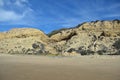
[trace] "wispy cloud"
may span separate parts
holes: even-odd
[[[16,0],[14,4],[19,7],[23,7],[26,6],[26,2],[28,5],[28,0]]]
[[[3,0],[0,0],[0,6],[3,6],[4,4]]]
[[[18,20],[19,20],[23,18],[24,17],[23,13],[22,15],[18,14],[13,11],[4,10],[0,9],[0,21],[9,21],[13,20],[11,21]]]
[[[69,27],[74,26],[83,22],[95,20],[109,19],[113,19],[117,18],[120,19],[120,1],[118,0],[109,0],[111,1],[105,0],[0,0],[0,24],[8,24],[10,25],[15,24],[33,26],[38,26],[38,28],[50,31],[50,27],[53,30],[62,27]]]
[[[23,24],[24,21],[24,25],[26,22],[26,25],[29,21],[28,17],[31,18],[32,18],[34,14],[33,13],[32,15],[33,11],[34,10],[29,7],[29,3],[28,0],[0,0],[0,22],[6,22],[10,24]]]

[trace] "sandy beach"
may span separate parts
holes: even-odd
[[[43,56],[23,55],[0,55],[0,80],[120,80],[120,56],[100,56],[96,55],[92,56],[85,56],[67,57],[61,57]]]

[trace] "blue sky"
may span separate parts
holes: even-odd
[[[45,33],[49,33],[51,31],[62,28],[66,28],[73,27],[80,23],[85,22],[99,20],[107,20],[120,19],[120,0],[0,0],[0,31],[6,31],[12,28],[30,27],[39,29],[45,32]]]

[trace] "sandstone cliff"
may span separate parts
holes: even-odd
[[[87,22],[80,24],[77,26],[73,28],[63,29],[55,31],[49,34],[49,37],[41,31],[36,29],[30,28],[23,28],[13,29],[7,32],[1,33],[0,34],[0,53],[8,53],[13,54],[13,53],[33,54],[52,54],[71,55],[77,55],[81,54],[81,55],[100,54],[111,55],[120,54],[120,20],[115,20],[111,21],[97,21]]]
[[[50,37],[52,40],[56,41],[56,44],[60,45],[61,42],[61,44],[62,50],[61,50],[64,55],[64,53],[68,54],[72,53],[72,52],[81,54],[85,55],[83,54],[96,54],[94,53],[101,54],[120,54],[120,46],[119,46],[120,44],[120,20],[115,20],[111,21],[99,21],[87,22],[79,25],[74,28],[64,30],[60,31],[59,31],[55,34]],[[116,48],[117,45],[119,48]],[[63,43],[64,41],[64,45]]]
[[[36,29],[30,28],[15,28],[17,29],[13,29],[7,32],[1,33],[0,34],[0,45],[1,43],[0,48],[0,53],[4,53],[15,54],[33,54],[37,51],[33,49],[32,44],[35,43],[40,42],[42,44],[47,45],[47,44],[49,40],[48,36],[41,31]],[[49,50],[49,46],[46,47],[48,47],[47,50],[48,52]]]

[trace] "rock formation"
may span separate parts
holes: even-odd
[[[63,49],[64,50],[60,50],[64,53],[62,54],[67,53],[71,53],[73,52],[84,55],[89,54],[111,54],[109,55],[116,54],[120,54],[119,51],[120,53],[120,48],[115,48],[120,44],[115,44],[116,42],[119,43],[120,37],[120,20],[114,20],[112,21],[99,21],[87,22],[79,25],[74,28],[63,30],[57,33],[52,35],[50,38],[54,40],[55,42],[56,40],[56,44],[62,43],[61,45]],[[64,45],[63,43],[64,41]]]
[[[70,55],[76,55],[80,54],[83,55],[98,54],[103,55],[101,54],[110,55],[120,54],[120,20],[114,20],[112,21],[97,21],[87,22],[80,24],[77,26],[73,28],[63,29],[57,31],[53,31],[53,32],[49,34],[49,37],[41,31],[36,29],[28,28],[23,28],[13,29],[7,32],[0,33],[0,53],[7,53],[14,54],[18,53],[29,54],[45,54],[45,55],[49,54],[53,54]]]
[[[44,44],[42,45],[47,45],[47,44],[49,40],[49,38],[45,35],[47,34],[45,34],[41,31],[36,29],[30,28],[16,28],[18,29],[13,29],[7,32],[1,33],[0,34],[0,45],[1,43],[0,48],[0,53],[4,53],[15,54],[38,54],[36,49],[35,49],[32,47],[33,43],[38,42]]]

